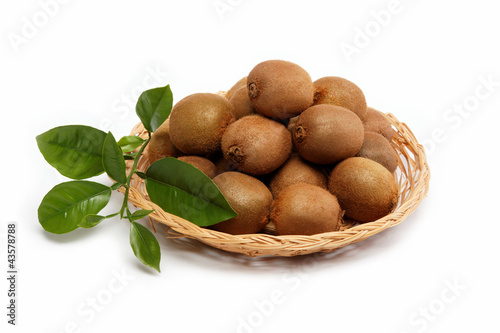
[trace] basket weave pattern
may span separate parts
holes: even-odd
[[[180,217],[167,213],[154,203],[150,201],[145,187],[144,180],[134,175],[132,179],[128,200],[135,206],[144,209],[154,209],[150,216],[154,221],[168,226],[168,232],[171,237],[187,237],[196,239],[213,247],[254,257],[263,255],[292,256],[308,254],[319,252],[329,252],[347,245],[363,240],[384,230],[399,224],[409,215],[413,212],[426,195],[428,190],[430,174],[424,150],[406,124],[399,122],[393,114],[385,114],[395,130],[392,145],[398,153],[398,167],[395,174],[399,187],[397,208],[390,214],[376,221],[352,226],[344,226],[345,230],[308,236],[293,235],[285,236],[278,236],[261,233],[257,234],[232,235],[205,228],[200,227]],[[145,172],[150,165],[146,148],[138,163],[138,170]],[[147,138],[147,132],[140,122],[131,130],[131,135],[138,135],[143,138]],[[131,161],[127,161],[129,170],[132,165]]]

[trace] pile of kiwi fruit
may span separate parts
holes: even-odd
[[[249,234],[263,232],[280,235],[310,235],[341,230],[344,226],[374,221],[390,213],[396,208],[398,200],[398,186],[395,175],[398,164],[398,155],[392,144],[394,130],[385,116],[375,109],[368,107],[362,90],[354,83],[341,77],[329,76],[313,81],[308,73],[297,64],[282,60],[269,60],[260,63],[225,93],[195,93],[184,98],[175,104],[169,117],[153,135],[146,153],[150,163],[165,157],[175,157],[196,167],[213,180],[238,216],[208,228],[231,234]]]

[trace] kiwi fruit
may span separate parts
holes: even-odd
[[[150,141],[147,147],[147,154],[149,162],[152,163],[162,158],[167,157],[177,157],[183,154],[172,144],[170,137],[169,130],[169,119],[167,119],[153,133]]]
[[[291,62],[280,60],[268,60],[260,63],[253,68],[249,74],[247,80],[248,94],[253,107],[259,113],[265,116],[275,119],[288,119],[294,117],[313,104],[314,94],[314,85],[308,73],[301,67]]]
[[[312,235],[320,233],[336,231],[338,230],[341,211],[337,198],[326,190],[317,186],[305,183],[298,183],[289,186],[282,191],[272,204],[270,220],[275,226],[276,230],[279,235]]]
[[[216,168],[217,172],[217,175],[228,171],[234,171],[238,170],[234,162],[226,160],[221,151],[220,155],[219,153],[215,155],[210,159],[214,164]]]
[[[367,105],[365,97],[361,89],[351,81],[340,77],[327,76],[319,79],[314,82],[315,90],[314,101],[314,105],[323,104],[329,104],[343,107],[357,114],[361,121],[365,119],[367,111]]]
[[[293,134],[297,120],[298,120],[298,116],[296,116],[294,117],[289,119],[287,126],[288,131],[291,133],[291,134],[293,138]],[[292,153],[298,153],[298,152],[294,144],[292,146]],[[293,141],[292,142],[293,144]]]
[[[345,217],[354,220],[361,222],[367,222],[374,221],[388,214],[396,207],[398,199],[398,187],[394,176],[382,165],[372,160],[361,157],[353,157],[340,162],[332,171],[329,177],[328,186],[328,190],[337,197],[340,205],[345,212]]]
[[[293,140],[294,144],[302,158],[314,163],[321,164],[331,164],[355,155],[361,149],[364,138],[364,130],[362,122],[356,114],[342,107],[328,104],[321,104],[307,108],[298,118],[293,134]]]
[[[298,116],[296,116],[294,117],[289,119],[289,121],[287,125],[287,128],[292,135],[294,135],[293,134],[297,120],[298,120]]]
[[[243,117],[248,115],[255,114],[256,112],[251,103],[248,94],[246,86],[243,86],[235,92],[232,96],[230,100],[229,100],[233,107],[233,112],[235,119],[239,119]]]
[[[318,186],[325,189],[327,188],[327,176],[319,167],[304,160],[297,154],[291,154],[290,157],[273,175],[270,182],[270,189],[273,196],[275,198],[286,188],[291,185],[298,183],[306,183]]]
[[[205,174],[210,178],[214,178],[217,174],[217,169],[213,162],[212,162],[206,158],[205,158],[198,156],[190,155],[192,156],[182,156],[177,158],[182,161],[183,161],[192,165],[197,168]]]
[[[270,222],[265,225],[266,226],[262,229],[262,233],[268,234],[270,235],[279,236],[276,230],[276,228],[273,222]]]
[[[230,234],[250,234],[259,232],[268,222],[269,214],[273,199],[269,190],[264,184],[254,177],[238,172],[225,172],[213,178],[213,182],[215,183],[230,205],[238,214],[238,216],[228,220],[219,223],[212,226],[213,229]]]
[[[241,79],[232,86],[231,89],[229,89],[225,95],[225,97],[229,100],[231,99],[233,95],[238,89],[242,87],[246,87],[247,81],[247,77],[244,77]]]
[[[217,175],[227,171],[230,171],[227,162],[222,154],[216,154],[216,155],[210,158],[210,159],[215,166],[217,171]]]
[[[291,152],[292,144],[291,136],[286,127],[282,124],[259,115],[251,115],[242,118],[229,125],[222,138],[221,148],[225,158],[228,162],[233,163],[237,170],[254,175],[263,175],[271,172],[275,170],[287,160]]]
[[[394,131],[390,123],[383,114],[375,109],[368,107],[367,110],[367,114],[363,122],[365,129],[365,131],[378,133],[385,137],[391,143],[394,133]]]
[[[359,152],[355,156],[368,158],[383,165],[385,167],[392,173],[396,170],[398,164],[397,159],[396,152],[388,141],[380,134],[372,132],[365,132],[364,142]]]
[[[170,137],[173,144],[182,152],[187,155],[209,155],[220,150],[220,144],[222,136],[228,125],[234,121],[233,108],[230,102],[225,98],[216,94],[206,93],[195,93],[184,98],[177,103],[172,109],[170,116]]]

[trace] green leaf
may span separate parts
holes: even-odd
[[[159,244],[154,234],[141,224],[135,222],[131,222],[130,235],[130,243],[134,253],[137,258],[145,265],[154,269],[160,273],[160,268],[159,266],[161,258],[161,253]]]
[[[142,145],[145,140],[141,138],[138,136],[123,136],[118,142],[118,144],[121,148],[123,152],[131,152],[137,148]]]
[[[92,228],[96,226],[104,220],[106,219],[106,216],[103,216],[95,214],[92,214],[85,216],[79,224],[78,226],[84,228]]]
[[[83,179],[92,177],[100,174],[104,171],[102,163],[102,148],[106,134],[102,131],[89,126],[77,125],[70,125],[57,127],[37,136],[36,138],[39,149],[47,162],[58,170],[64,176],[74,179]]]
[[[111,132],[107,133],[103,146],[102,158],[102,162],[105,170],[109,177],[110,177],[117,182],[122,184],[126,184],[127,180],[126,171],[126,166],[122,151]]]
[[[146,178],[146,174],[142,172],[138,171],[136,171],[137,176],[142,179],[145,179]]]
[[[110,186],[111,190],[117,190],[124,184],[119,183],[114,183],[111,187]]]
[[[84,217],[82,221],[80,222],[79,227],[86,228],[92,228],[96,226],[106,219],[108,219],[118,215],[119,213],[120,212],[104,216],[99,215],[95,214],[90,214]]]
[[[198,169],[189,164],[172,157],[167,157],[154,162],[148,169],[146,173],[146,188],[152,202],[156,203],[165,211],[181,217],[190,221],[199,226],[209,226],[217,223],[237,216],[237,214],[231,207],[218,188],[211,179]]]
[[[149,132],[154,132],[168,117],[171,111],[173,103],[173,97],[169,84],[166,87],[156,88],[143,92],[140,96],[136,106],[136,112],[144,126]]]
[[[63,234],[75,230],[87,215],[96,214],[108,204],[111,194],[111,189],[107,186],[98,183],[87,181],[69,181],[55,186],[44,197],[38,209],[38,218],[41,225],[46,231],[57,234]]]
[[[138,220],[147,216],[155,210],[137,210],[130,216],[132,220]]]

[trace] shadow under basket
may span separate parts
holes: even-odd
[[[309,254],[319,252],[328,252],[365,239],[386,229],[397,225],[413,212],[426,195],[429,187],[430,173],[424,150],[406,124],[399,122],[393,114],[383,114],[393,126],[394,132],[392,144],[397,153],[398,159],[398,167],[394,174],[399,188],[398,203],[394,211],[382,218],[372,222],[354,225],[344,224],[341,231],[330,232],[308,236],[296,235],[279,236],[263,233],[253,234],[233,235],[198,226],[182,218],[166,212],[149,200],[144,181],[135,174],[132,178],[128,201],[135,206],[143,209],[154,210],[149,216],[156,222],[168,226],[167,232],[174,238],[186,237],[195,239],[216,248],[253,257],[268,255],[282,256],[286,257]],[[150,165],[146,148],[137,165],[139,171],[145,172]],[[147,138],[147,132],[140,122],[131,130],[131,135],[138,135],[143,138]],[[132,165],[132,161],[127,161],[128,171]]]

